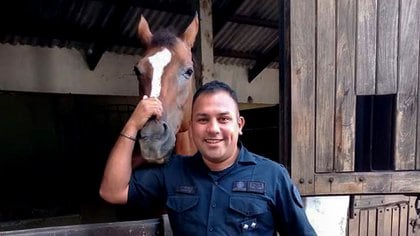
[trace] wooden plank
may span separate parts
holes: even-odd
[[[335,12],[335,0],[319,0],[317,3],[317,53],[316,80],[317,78],[316,89],[316,151],[315,155],[316,161],[316,172],[333,172],[334,142],[334,112],[335,90],[335,32],[336,19]]]
[[[409,196],[403,195],[362,195],[357,199],[355,200],[355,204],[357,204],[357,208],[363,209],[364,208],[377,208],[386,205],[395,205],[405,203],[403,204],[408,204],[409,200],[410,200]]]
[[[389,171],[384,172],[369,172],[347,173],[343,173],[315,174],[315,187],[314,194],[320,194],[324,195],[335,194],[378,194],[397,193],[402,194],[407,193],[416,193],[420,192],[420,172],[418,171],[395,172]]]
[[[420,1],[401,1],[400,10],[400,20],[399,25],[400,29],[399,48],[399,55],[398,59],[399,71],[398,77],[399,77],[396,113],[396,128],[395,151],[395,170],[411,170],[416,168],[416,159],[415,154],[416,150],[416,130],[412,127],[416,127],[418,103],[417,98],[418,94],[419,64],[419,22],[418,17],[420,10]]]
[[[416,155],[416,168],[414,169],[419,170],[420,170],[420,148],[419,150],[420,144],[420,93],[418,93],[417,98],[417,134],[416,138],[417,142],[416,148],[417,146]],[[419,85],[418,85],[420,88],[420,78],[419,81]],[[420,69],[419,70],[420,72]]]
[[[335,155],[334,168],[336,172],[349,171],[354,171],[355,142],[355,117],[356,97],[354,92],[355,48],[356,16],[355,12],[356,6],[356,1],[348,0],[337,1],[337,58],[336,93],[335,141]]]
[[[16,236],[19,235],[23,236],[36,235],[45,235],[66,236],[70,236],[89,235],[93,236],[132,235],[158,235],[161,228],[161,224],[159,219],[149,219],[147,220],[133,221],[119,222],[107,223],[87,224],[67,226],[62,226],[30,229],[10,231],[5,231],[0,233],[2,235],[12,235]]]
[[[355,236],[359,236],[359,228],[360,220],[359,215],[360,211],[359,209],[355,209],[353,215],[349,217],[348,225],[349,223],[348,229],[348,233],[347,235]]]
[[[417,215],[416,208],[416,196],[412,196],[410,197],[408,214],[409,221],[416,219]],[[408,228],[408,236],[419,236],[420,232],[418,229],[418,228],[415,230],[413,230],[413,226],[411,225],[409,225]]]
[[[359,95],[375,95],[376,56],[376,40],[377,36],[376,34],[377,30],[376,26],[377,20],[377,0],[359,0],[357,6],[357,40],[356,44],[357,49],[356,62],[356,93]]]
[[[378,24],[377,64],[376,87],[376,94],[395,94],[397,91],[397,78],[398,34],[398,1],[392,0],[378,0]]]
[[[416,152],[416,130],[412,127],[416,127],[417,113],[417,95],[414,90],[408,94],[399,92],[397,96],[395,132],[395,141],[394,145],[395,147],[394,160],[395,170],[414,170],[416,167]]]
[[[385,214],[385,208],[383,207],[378,207],[377,210],[377,225],[376,229],[377,233],[376,235],[385,235],[385,220],[384,222]]]
[[[368,222],[369,220],[368,215],[368,211],[366,210],[360,210],[359,215],[360,219],[359,228],[359,235],[362,236],[367,236],[368,234],[368,226],[369,226]]]
[[[405,203],[401,203],[400,206],[400,220],[399,231],[399,235],[407,235],[407,228],[409,220],[408,215],[408,204]]]
[[[38,218],[13,220],[9,221],[0,221],[0,234],[1,236],[3,231],[14,231],[28,229],[32,228],[36,228],[55,227],[67,225],[76,225],[82,223],[82,219],[81,215],[77,214],[68,215],[52,217]]]
[[[391,235],[392,225],[392,207],[386,207],[384,210],[384,215],[383,222],[384,220],[383,230],[383,234],[380,235]]]
[[[342,173],[340,174],[316,174],[315,179],[315,194],[348,194],[355,193],[355,194],[363,192],[363,184],[357,180],[357,176]]]
[[[392,207],[392,217],[391,236],[399,236],[399,231],[400,215],[400,211],[399,206],[396,205]]]
[[[315,124],[315,33],[315,1],[296,0],[291,2],[291,43],[291,82],[291,95],[292,99],[291,112],[291,119],[292,123],[291,132],[291,150],[292,168],[291,170],[292,176],[298,184],[301,194],[308,194],[313,193],[314,154]]]
[[[368,226],[367,235],[370,236],[374,236],[378,235],[376,234],[377,216],[377,210],[376,208],[374,209],[368,209]]]

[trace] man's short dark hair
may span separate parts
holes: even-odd
[[[213,80],[213,81],[207,83],[201,86],[195,93],[193,97],[193,101],[192,104],[194,104],[197,98],[202,94],[206,94],[218,92],[223,91],[227,93],[235,102],[238,106],[238,99],[236,93],[230,86],[223,82],[217,80]]]

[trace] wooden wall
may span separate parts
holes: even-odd
[[[392,235],[411,236],[420,235],[420,231],[418,226],[412,227],[417,217],[416,208],[416,197],[399,195],[390,196],[376,195],[372,196],[359,196],[355,198],[353,203],[348,221],[348,235],[353,236],[361,236]]]
[[[416,149],[420,146],[419,97],[419,30],[420,0],[292,0],[290,10],[291,76],[291,172],[303,195],[414,192],[420,192],[420,152]],[[388,94],[395,95],[394,128],[392,132],[393,166],[391,170],[376,172],[359,172],[355,169],[356,131],[356,103],[358,96],[375,96]]]

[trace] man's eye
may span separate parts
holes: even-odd
[[[200,118],[198,119],[197,120],[198,123],[203,123],[207,122],[207,119],[203,118]]]
[[[219,122],[225,123],[230,121],[232,119],[228,117],[222,117],[218,119],[221,121]]]

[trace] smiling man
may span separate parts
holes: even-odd
[[[217,81],[213,81],[200,87],[193,98],[191,125],[192,138],[199,152],[192,156],[173,155],[166,164],[157,166],[137,169],[132,172],[127,155],[133,151],[133,145],[129,145],[130,139],[124,140],[120,138],[112,152],[106,168],[100,192],[101,196],[106,200],[113,203],[126,203],[133,204],[145,210],[151,210],[164,206],[168,214],[174,235],[275,235],[279,232],[282,236],[289,235],[316,235],[305,214],[299,193],[293,184],[286,169],[282,165],[248,151],[238,140],[245,123],[244,118],[240,116],[236,94],[228,85]],[[161,115],[162,110],[159,101],[144,98],[139,104],[134,113],[127,123],[134,122],[140,130],[146,117]]]
[[[193,99],[192,130],[192,136],[194,142],[201,154],[204,162],[212,171],[221,171],[231,166],[235,161],[239,151],[237,144],[239,134],[241,134],[245,122],[244,118],[240,116],[235,94],[231,93],[228,87],[223,84],[213,82],[206,85],[200,90],[196,94]]]

